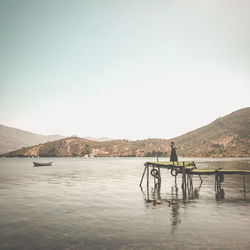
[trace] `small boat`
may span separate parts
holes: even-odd
[[[52,164],[52,162],[43,163],[33,162],[34,166],[51,166]]]

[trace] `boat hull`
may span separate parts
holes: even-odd
[[[43,163],[33,162],[33,163],[35,167],[40,166],[52,166],[52,162]]]

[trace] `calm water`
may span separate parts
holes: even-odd
[[[178,180],[179,192],[175,190],[174,179],[167,170],[162,170],[162,186],[160,195],[163,203],[155,206],[151,203],[145,203],[146,193],[146,182],[143,183],[143,191],[138,187],[144,167],[144,162],[153,160],[149,158],[95,158],[91,159],[79,158],[43,158],[38,161],[54,161],[53,167],[32,167],[32,158],[0,158],[0,249],[7,249],[250,249],[250,176],[246,176],[246,193],[244,197],[242,176],[225,176],[225,180],[222,185],[225,194],[223,199],[216,198],[214,190],[214,176],[204,177],[203,184],[198,192],[200,182],[199,177],[194,177],[194,183],[195,195],[183,200],[180,177]],[[250,158],[246,159],[195,159],[198,168],[225,168],[250,169]],[[151,179],[150,194],[153,189],[153,179]],[[175,204],[168,205],[168,201],[177,201]],[[160,160],[168,160],[164,158]]]

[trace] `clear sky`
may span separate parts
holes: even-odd
[[[0,124],[43,134],[52,134],[57,133],[67,136],[75,134],[82,137],[86,136],[134,139],[151,138],[171,138],[205,125],[219,117],[226,115],[238,109],[250,106],[250,0],[244,0],[125,0],[0,0]]]

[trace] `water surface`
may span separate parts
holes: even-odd
[[[146,182],[143,182],[143,190],[140,189],[139,184],[144,167],[143,162],[156,160],[152,158],[44,158],[39,160],[44,162],[53,160],[53,167],[32,167],[32,158],[0,158],[0,232],[1,238],[0,249],[250,249],[250,176],[245,176],[246,186],[246,192],[244,196],[242,176],[225,176],[225,180],[222,186],[224,190],[224,198],[216,197],[214,189],[214,176],[203,177],[204,181],[199,190],[200,181],[198,177],[194,177],[193,183],[195,194],[184,199],[181,188],[181,177],[177,178],[178,192],[175,187],[174,179],[167,170],[162,170],[162,183],[160,197],[162,204],[158,205],[145,202],[147,195]],[[215,168],[250,169],[250,159],[185,159],[189,160],[195,160],[198,168]],[[153,198],[154,182],[151,176],[149,195]],[[176,202],[169,205],[169,201]],[[159,160],[167,160],[165,157]]]

